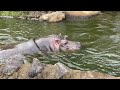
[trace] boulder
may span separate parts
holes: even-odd
[[[65,11],[66,16],[67,15],[74,16],[81,16],[79,17],[86,16],[91,16],[96,15],[100,13],[100,11]]]
[[[117,77],[106,74],[98,72],[90,71],[86,71],[74,70],[70,69],[72,70],[69,70],[68,74],[64,75],[63,78],[64,79],[120,79],[120,77]]]
[[[39,19],[44,20],[50,22],[55,22],[63,20],[65,18],[65,14],[61,11],[57,11],[55,12],[54,12],[42,15]]]
[[[36,76],[42,71],[43,67],[41,63],[37,58],[33,58],[32,67],[31,65],[30,69],[28,73],[28,75],[30,78],[34,78]]]
[[[29,64],[23,64],[17,73],[18,73],[18,79],[30,79],[28,75],[29,71],[31,67],[31,66],[30,62]]]
[[[59,62],[54,65],[58,66],[56,68],[56,79],[60,79],[61,78],[66,74],[69,72],[69,68],[67,67],[63,64]]]

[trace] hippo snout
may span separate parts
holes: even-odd
[[[76,42],[76,49],[78,49],[78,51],[81,47],[81,46],[80,42]]]
[[[80,42],[76,42],[76,45],[77,43],[80,47]]]
[[[81,46],[80,42],[70,41],[66,41],[68,42],[64,44],[63,42],[63,45],[60,46],[60,50],[65,51],[73,51],[80,50]]]

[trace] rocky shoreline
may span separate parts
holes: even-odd
[[[53,65],[51,64],[45,64],[40,62],[37,58],[33,58],[33,62],[32,63],[26,62],[27,63],[23,62],[25,63],[22,62],[27,60],[24,57],[20,56],[16,56],[14,57],[13,57],[9,59],[7,59],[8,61],[0,64],[0,79],[120,79],[120,77],[117,77],[106,74],[93,71],[86,71],[74,70],[69,68],[63,64],[59,62]],[[12,64],[17,64],[15,65],[19,64],[19,68],[13,67]],[[15,62],[13,63],[7,62],[10,61],[11,60],[15,60]],[[8,68],[9,66],[9,69],[6,69],[6,67]]]
[[[66,19],[70,19],[74,18],[74,20],[76,16],[78,18],[76,19],[83,17],[88,17],[96,15],[100,13],[100,11],[23,11],[22,13],[24,14],[20,14],[13,16],[15,15],[9,14],[5,14],[8,15],[8,16],[3,15],[5,16],[0,16],[2,18],[18,18],[23,19],[34,20],[41,21],[54,22],[58,22]]]
[[[120,77],[117,77],[106,74],[93,71],[83,71],[70,69],[70,68],[59,62],[53,65],[51,64],[45,64],[40,62],[37,58],[33,58],[33,62],[31,63],[27,62],[27,61],[24,57],[20,56],[21,57],[16,56],[18,57],[16,58],[13,57],[2,61],[1,59],[0,62],[0,79],[120,79]],[[100,13],[99,11],[90,11],[92,12],[84,11],[73,11],[69,12],[63,11],[26,11],[24,15],[13,16],[9,15],[10,16],[4,15],[5,16],[0,16],[0,18],[16,18],[32,20],[44,21],[51,22],[58,22],[70,17],[87,17],[96,15]],[[13,63],[7,61],[14,60],[16,61]],[[20,67],[13,66],[11,65],[14,64]],[[9,66],[9,69],[5,69],[8,68]]]

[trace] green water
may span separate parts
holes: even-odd
[[[70,40],[78,41],[81,42],[82,46],[81,50],[77,52],[70,52],[66,53],[60,52],[62,53],[51,54],[50,57],[43,56],[37,55],[37,58],[39,58],[41,62],[54,64],[55,63],[59,61],[70,67],[70,68],[83,70],[87,70],[91,71],[92,70],[105,73],[116,76],[120,76],[120,12],[106,12],[102,14],[94,17],[78,20],[69,21],[67,20],[62,22],[56,23],[50,23],[35,21],[24,20],[18,19],[0,19],[0,45],[4,45],[14,43],[20,43],[24,41],[26,41],[32,38],[41,37],[46,36],[52,34],[57,34],[61,33],[64,35],[68,35]]]

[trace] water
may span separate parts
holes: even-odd
[[[40,55],[36,55],[36,57],[40,59],[41,62],[45,63],[49,63],[53,64],[59,61],[63,63],[71,68],[76,69],[87,71],[87,70],[92,71],[90,70],[101,72],[112,75],[116,76],[120,76],[120,28],[120,12],[106,12],[102,14],[94,17],[82,19],[80,20],[69,21],[67,20],[62,22],[56,23],[50,23],[35,21],[24,20],[18,19],[0,19],[0,46],[8,44],[16,43],[20,43],[28,40],[32,38],[36,38],[46,36],[52,34],[57,34],[61,33],[64,35],[68,35],[70,40],[79,41],[82,45],[82,49],[80,50],[81,51],[69,53],[71,52],[63,53],[64,52],[52,54],[48,57]]]

